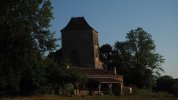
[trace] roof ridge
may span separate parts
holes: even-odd
[[[75,30],[73,31],[80,30],[93,30],[97,32],[97,31],[92,28],[87,22],[84,17],[72,17],[68,23],[61,31],[61,32],[66,31],[72,31]]]

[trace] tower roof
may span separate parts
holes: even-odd
[[[87,22],[84,17],[72,17],[68,24],[67,25],[67,26],[62,29],[61,32],[65,31],[69,31],[80,30],[94,30]],[[97,32],[96,29],[95,31]]]

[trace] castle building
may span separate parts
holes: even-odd
[[[85,68],[92,68],[101,69],[102,67],[101,63],[99,60],[99,53],[98,36],[98,32],[91,27],[86,21],[84,18],[85,17],[73,17],[75,18],[71,18],[71,19],[67,25],[66,27],[61,30],[62,40],[62,47],[63,55],[71,62],[71,66],[74,67],[80,67],[78,66]]]
[[[100,94],[104,91],[109,91],[109,93],[115,92],[116,93],[122,94],[123,92],[122,87],[123,89],[123,76],[118,75],[116,72],[117,72],[115,68],[113,72],[109,72],[104,69],[103,68],[102,64],[99,59],[99,51],[98,36],[98,32],[90,26],[87,22],[84,17],[73,17],[69,22],[66,27],[65,27],[61,30],[62,44],[62,48],[63,56],[69,60],[69,64],[70,68],[82,74],[87,76],[90,82],[86,83],[88,84],[87,91],[91,93],[92,91],[98,92],[96,93]],[[83,88],[83,90],[85,89],[87,88]]]

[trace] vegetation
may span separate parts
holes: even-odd
[[[51,4],[49,0],[12,0],[14,1],[8,0],[2,0],[0,6],[1,11],[0,12],[0,48],[1,48],[0,53],[0,93],[5,92],[7,95],[7,91],[13,94],[18,92],[21,91],[27,91],[40,88],[44,84],[45,80],[45,68],[44,53],[48,51],[52,51],[56,46],[55,42],[56,40],[53,35],[55,35],[49,29],[49,24],[51,19],[53,18],[51,10],[52,9]]]
[[[50,0],[12,0],[14,1],[8,0],[2,0],[0,6],[1,11],[0,12],[0,49],[0,95],[26,95],[34,94],[34,91],[39,90],[44,90],[51,89],[56,92],[59,87],[59,85],[64,84],[68,82],[73,82],[82,80],[85,77],[79,77],[80,75],[70,70],[65,68],[65,62],[57,54],[61,50],[54,52],[53,51],[57,45],[54,37],[54,33],[49,30],[50,22],[53,18],[52,13],[52,8]],[[50,54],[48,57],[44,56],[48,53]],[[58,58],[56,58],[56,54]]]
[[[162,56],[160,54],[156,53],[155,49],[156,47],[154,42],[152,39],[151,34],[149,34],[146,32],[141,28],[137,28],[136,30],[131,30],[128,34],[127,32],[126,41],[123,42],[117,41],[114,46],[110,46],[109,44],[106,44],[100,47],[100,58],[104,63],[108,65],[109,68],[114,67],[112,66],[117,67],[118,71],[118,73],[124,76],[124,80],[126,83],[126,85],[135,85],[139,88],[144,88],[151,89],[154,83],[155,76],[159,75],[159,71],[163,71],[163,70],[160,66],[160,64],[164,62],[164,60]]]
[[[46,96],[39,96],[25,97],[21,97],[7,98],[3,98],[1,99],[10,100],[18,100],[16,99],[25,100],[177,100],[178,98],[172,96],[168,94],[162,93],[148,93],[144,94],[134,95],[118,96],[112,96],[108,95],[104,96],[87,96],[83,97],[77,96],[73,97],[59,96],[54,95],[48,96],[50,95]]]
[[[0,63],[0,96],[5,95],[28,95],[33,94],[40,91],[43,93],[52,94],[59,94],[59,88],[64,86],[67,92],[71,92],[74,88],[78,88],[79,85],[87,81],[87,78],[79,73],[65,67],[70,63],[63,57],[61,49],[54,52],[57,45],[54,37],[54,33],[49,30],[50,22],[53,18],[52,13],[52,8],[50,0],[2,0],[0,6],[1,11],[0,12]],[[150,89],[153,87],[158,91],[166,91],[175,95],[176,97],[178,94],[178,80],[173,78],[169,76],[165,76],[161,77],[159,72],[164,70],[159,65],[164,62],[163,57],[158,53],[156,53],[155,49],[156,47],[151,35],[146,32],[141,28],[137,28],[136,30],[132,30],[128,33],[124,42],[118,41],[113,46],[106,44],[100,47],[100,59],[106,64],[108,69],[111,69],[116,66],[118,70],[118,73],[124,76],[124,80],[126,85],[131,85],[135,87],[142,88]],[[124,98],[126,97],[104,96],[105,97],[100,97],[101,99],[108,98],[114,99],[119,98]],[[86,99],[99,98],[97,96],[95,97],[86,97]],[[143,97],[138,95],[138,99]],[[60,98],[68,99],[64,97],[56,97]],[[49,56],[45,56],[48,52]],[[133,96],[128,96],[131,97],[137,98]]]
[[[64,90],[65,94],[69,95],[67,96],[72,95],[73,91],[74,91],[74,87],[72,83],[66,83],[64,86]]]
[[[165,75],[165,76],[160,77],[157,79],[156,86],[156,90],[159,91],[163,91],[176,95],[174,96],[178,96],[178,80],[176,79],[174,79],[170,76]]]
[[[142,28],[138,28],[135,30],[131,30],[128,34],[127,32],[126,41],[122,42],[118,41],[112,46],[109,44],[105,44],[100,47],[100,58],[107,66],[109,70],[113,67],[117,67],[118,70],[117,70],[119,74],[124,76],[124,80],[125,84],[130,86],[134,89],[135,88],[145,89],[152,90],[152,89],[160,92],[161,91],[167,92],[176,95],[174,96],[178,96],[178,80],[174,79],[170,76],[161,76],[160,72],[164,70],[159,66],[164,62],[164,58],[158,53],[156,53],[155,49],[156,47],[153,40],[152,39],[151,34],[146,33]]]

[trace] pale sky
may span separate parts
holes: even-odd
[[[53,8],[54,19],[51,23],[51,30],[56,32],[55,37],[60,39],[61,35],[60,30],[65,27],[68,23],[71,17],[77,17],[84,16],[87,21],[93,28],[99,32],[99,44],[100,46],[106,43],[113,45],[116,41],[124,41],[126,35],[131,29],[135,29],[138,27],[142,27],[144,30],[152,35],[152,39],[155,40],[156,48],[157,52],[164,56],[165,62],[161,67],[165,70],[164,74],[173,76],[174,78],[178,78],[178,45],[177,47],[178,41],[178,0],[51,0]],[[59,45],[61,45],[59,40]]]

